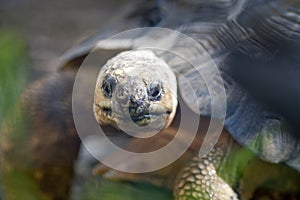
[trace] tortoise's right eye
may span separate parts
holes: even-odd
[[[116,81],[114,77],[108,76],[106,77],[105,78],[102,83],[102,91],[104,95],[105,96],[109,98],[111,98],[116,85]]]
[[[160,100],[163,90],[162,86],[160,82],[152,82],[147,89],[147,92],[150,100],[152,101],[156,101]]]

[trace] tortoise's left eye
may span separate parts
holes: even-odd
[[[115,78],[111,76],[107,76],[107,78],[106,76],[102,83],[102,91],[104,95],[105,96],[109,98],[111,98],[113,93],[116,86],[116,82]]]
[[[150,84],[147,89],[147,92],[150,100],[155,101],[156,101],[160,100],[162,93],[163,87],[162,89],[162,84],[159,82],[154,82],[150,83]]]

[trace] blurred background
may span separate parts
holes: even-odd
[[[30,66],[37,75],[47,72],[51,72],[55,71],[55,63],[60,56],[67,50],[89,36],[93,35],[112,23],[122,12],[132,0],[111,1],[97,0],[89,0],[85,1],[75,0],[67,0],[61,1],[57,0],[51,1],[41,0],[0,0],[0,25],[1,29],[8,29],[17,33],[24,41],[28,50],[28,54],[30,61]]]

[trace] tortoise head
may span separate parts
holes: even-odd
[[[147,50],[124,51],[107,62],[101,69],[98,78],[95,90],[94,103],[94,113],[97,121],[102,125],[112,125],[125,131],[133,132],[138,127],[146,127],[151,131],[165,128],[169,126],[173,119],[176,111],[177,103],[177,84],[175,75],[169,66],[152,52]]]

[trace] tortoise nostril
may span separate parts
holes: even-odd
[[[148,108],[149,106],[147,102],[146,103],[144,98],[142,99],[136,99],[134,95],[132,95],[130,96],[129,109],[130,113],[134,115],[145,115],[143,114],[148,113]]]
[[[136,110],[136,114],[139,114],[144,112],[145,110],[144,106],[140,105],[142,106],[137,107]]]
[[[145,97],[140,98],[136,98],[136,96],[132,95],[130,97],[130,104],[134,106],[140,106],[145,104]]]
[[[135,104],[136,102],[136,101],[133,95],[131,95],[130,98],[130,104]]]

